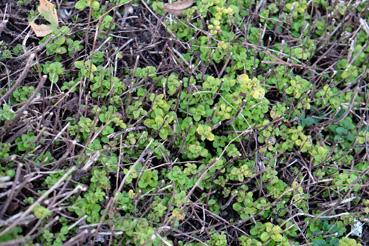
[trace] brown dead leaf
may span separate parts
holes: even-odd
[[[46,0],[40,0],[39,3],[38,10],[41,15],[42,16],[49,22],[50,22],[51,25],[56,26],[58,25],[58,17],[56,9],[54,4],[51,3]]]
[[[184,10],[192,6],[194,2],[194,0],[180,0],[178,1],[173,3],[169,3],[164,5],[164,10],[169,13],[172,14],[176,15],[180,15]]]
[[[37,24],[33,21],[29,22],[30,25],[32,30],[33,30],[37,37],[43,37],[51,33],[58,28],[58,17],[56,9],[54,4],[46,0],[39,0],[39,3],[38,10],[41,16],[50,23],[49,25],[41,24],[42,25]]]
[[[32,29],[37,37],[44,37],[51,33],[52,32],[52,28],[48,25],[43,24],[39,25],[33,22],[31,22],[29,23]]]

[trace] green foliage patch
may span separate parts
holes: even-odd
[[[9,27],[0,32],[0,65],[4,68],[0,81],[0,242],[19,242],[25,245],[61,245],[73,242],[100,245],[240,245],[244,246],[259,245],[366,245],[369,233],[367,228],[369,209],[368,170],[368,69],[369,1],[336,2],[317,0],[256,1],[252,0],[196,0],[177,15],[166,12],[167,1],[81,0],[64,3],[55,1],[60,27],[41,39],[30,32],[24,42],[13,37],[24,26],[14,29],[14,23],[21,21],[16,14],[33,19],[39,14],[32,1],[21,0],[14,4],[23,11],[9,16]],[[29,52],[36,54],[28,68],[22,63],[31,57]],[[362,223],[361,233],[354,231],[356,223]]]

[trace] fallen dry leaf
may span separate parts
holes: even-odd
[[[54,4],[46,0],[40,0],[39,3],[38,10],[41,16],[50,23],[50,25],[40,24],[42,25],[37,24],[33,21],[29,22],[30,25],[32,30],[33,30],[37,37],[43,37],[49,34],[58,27],[58,17],[56,9]]]
[[[58,17],[56,9],[54,4],[51,3],[46,0],[40,0],[40,5],[38,6],[38,10],[41,15],[42,16],[52,25],[57,26],[58,24]]]
[[[43,24],[39,25],[34,23],[35,22],[31,22],[29,23],[32,29],[37,37],[44,37],[51,33],[52,32],[52,28],[48,25]]]
[[[176,15],[180,15],[184,10],[192,6],[194,2],[194,0],[180,0],[178,1],[173,3],[169,3],[164,5],[164,10],[169,13],[172,14]]]

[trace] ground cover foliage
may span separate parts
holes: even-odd
[[[369,1],[288,0],[272,1],[237,0],[199,0],[182,2],[185,7],[152,0],[100,0],[57,1],[12,0],[0,2],[0,239],[1,245],[231,245],[365,245],[369,243],[368,223],[369,213],[368,107]]]

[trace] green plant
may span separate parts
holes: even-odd
[[[11,147],[9,143],[0,143],[0,159],[3,159],[9,157],[10,147]]]
[[[93,132],[96,127],[91,119],[86,117],[81,117],[78,122],[77,124],[73,124],[69,129],[69,131],[72,136],[76,136],[78,139],[85,140],[89,137],[90,133]]]
[[[334,124],[328,127],[329,130],[333,133],[332,140],[333,141],[340,144],[344,146],[349,146],[355,141],[357,134],[355,125],[350,117],[346,117],[345,119],[341,120],[338,124]]]
[[[119,206],[119,208],[123,210],[123,211],[128,213],[134,211],[134,202],[133,204],[134,193],[131,189],[129,192],[121,192],[117,194],[117,202]]]
[[[227,244],[227,239],[226,234],[222,233],[213,233],[210,240],[209,245],[216,246],[226,246]]]
[[[138,183],[138,187],[142,189],[147,189],[154,188],[157,186],[158,182],[158,173],[155,169],[154,171],[145,170],[141,176]]]
[[[46,47],[46,51],[48,55],[61,55],[66,54],[68,50],[67,43],[67,37],[70,33],[70,29],[66,26],[63,26],[53,31],[55,38],[54,38],[49,41],[47,36],[41,40],[41,43],[45,43]]]
[[[356,239],[346,238],[342,238],[341,240],[340,238],[339,245],[340,246],[359,246],[362,245],[355,240]]]
[[[282,232],[282,228],[280,226],[272,225],[274,224],[268,222],[264,224],[260,223],[256,223],[256,225],[250,230],[250,234],[254,237],[255,237],[263,243],[269,245],[290,245],[287,238],[283,236]]]
[[[155,237],[155,232],[154,228],[150,225],[146,219],[142,218],[129,218],[119,217],[114,219],[115,224],[117,229],[123,230],[125,236],[135,242],[139,245],[155,245],[160,242],[160,240],[156,235]]]
[[[47,217],[51,216],[52,212],[48,209],[44,207],[43,206],[38,204],[34,207],[33,212],[36,217],[36,218],[41,219],[46,219]]]
[[[99,65],[96,69],[96,71],[95,76],[91,78],[91,83],[90,88],[92,92],[92,96],[96,98],[101,97],[106,97],[109,95],[118,95],[118,96],[125,90],[125,86],[121,81],[119,78],[112,76],[112,73],[110,69],[105,69]]]
[[[335,245],[340,241],[336,238],[339,238],[345,231],[344,225],[341,221],[331,222],[330,222],[326,220],[311,220],[310,222],[309,220],[309,225],[307,233],[307,235],[313,239],[313,243],[314,243],[319,246],[318,242],[320,243],[325,242],[329,245]],[[327,238],[322,237],[328,232],[331,236]]]
[[[17,150],[21,152],[23,152],[32,151],[36,146],[36,142],[35,144],[36,138],[36,136],[31,132],[23,134],[20,137],[16,138],[15,142],[17,146]]]
[[[47,63],[43,65],[43,72],[49,76],[49,80],[53,83],[57,83],[59,80],[59,76],[63,74],[64,72],[64,68],[62,64],[63,63],[58,62],[55,62],[51,63]]]
[[[176,116],[175,112],[171,111],[170,112],[171,103],[169,103],[165,100],[164,99],[164,95],[156,95],[152,94],[151,96],[150,94],[150,99],[153,103],[152,110],[149,115],[149,118],[144,121],[144,124],[148,127],[153,129],[154,130],[159,131],[159,135],[162,139],[166,139],[169,135],[172,135],[172,131],[170,125],[171,124],[173,123],[176,118]]]
[[[0,29],[1,87],[0,126],[0,185],[4,190],[0,195],[9,200],[0,229],[1,240],[28,240],[23,244],[62,245],[69,242],[120,245],[179,245],[183,246],[214,245],[359,245],[365,241],[354,235],[353,227],[365,220],[369,211],[369,200],[366,193],[368,178],[367,145],[369,129],[367,125],[367,59],[369,51],[366,27],[369,17],[365,1],[340,2],[334,5],[325,0],[296,0],[274,1],[236,0],[160,1],[94,0],[58,1],[39,0],[35,6],[28,1],[15,12],[28,13],[26,18],[20,18],[9,5],[0,1],[0,6],[5,10]],[[19,220],[7,221],[28,211],[38,222],[31,230]],[[45,74],[50,79],[40,88],[38,79]],[[32,32],[24,38],[21,28],[31,26]],[[37,96],[29,101],[34,94],[37,85]],[[13,184],[16,191],[10,193]]]
[[[0,109],[0,121],[9,121],[13,120],[16,116],[15,112],[12,110],[11,106],[5,103]]]
[[[213,141],[214,139],[214,135],[211,131],[211,127],[207,125],[199,125],[196,130],[197,132],[201,137],[201,139],[202,141],[206,139],[210,141]]]
[[[87,61],[76,61],[74,64],[74,65],[79,71],[81,77],[85,77],[91,79],[94,77],[94,73],[97,71],[97,67],[89,60],[85,60]]]
[[[85,0],[79,0],[75,3],[75,7],[76,9],[81,11],[88,7],[92,8],[94,11],[95,9],[95,11],[100,9],[100,5],[99,1],[95,0],[91,1]]]
[[[11,241],[13,239],[18,237],[23,231],[21,227],[19,226],[13,228],[3,235],[0,236],[0,242],[4,242]]]
[[[355,191],[361,190],[360,189],[361,185],[359,182],[357,175],[354,173],[349,173],[348,171],[344,171],[336,176],[335,175],[334,181],[334,185],[338,191],[339,192],[346,192],[350,189],[352,189]]]
[[[196,168],[195,166],[191,166],[191,164],[188,164],[187,167],[183,170],[179,167],[177,166],[173,167],[173,169],[168,172],[167,176],[169,180],[173,181],[180,190],[187,190],[191,188],[194,184],[194,179],[190,177],[192,175],[196,173]]]
[[[73,207],[70,207],[70,210],[75,213],[79,216],[87,216],[86,220],[90,223],[96,223],[100,220],[101,203],[104,199],[105,191],[110,187],[109,180],[105,171],[97,169],[95,169],[90,180],[91,182],[90,186],[86,193],[81,197],[76,200]]]
[[[83,46],[81,41],[77,40],[74,40],[70,38],[67,38],[66,41],[68,54],[71,58],[72,57],[81,50],[82,50]]]
[[[24,102],[30,97],[33,92],[35,88],[32,86],[23,86],[18,88],[13,92],[12,96],[15,102],[20,103]]]

